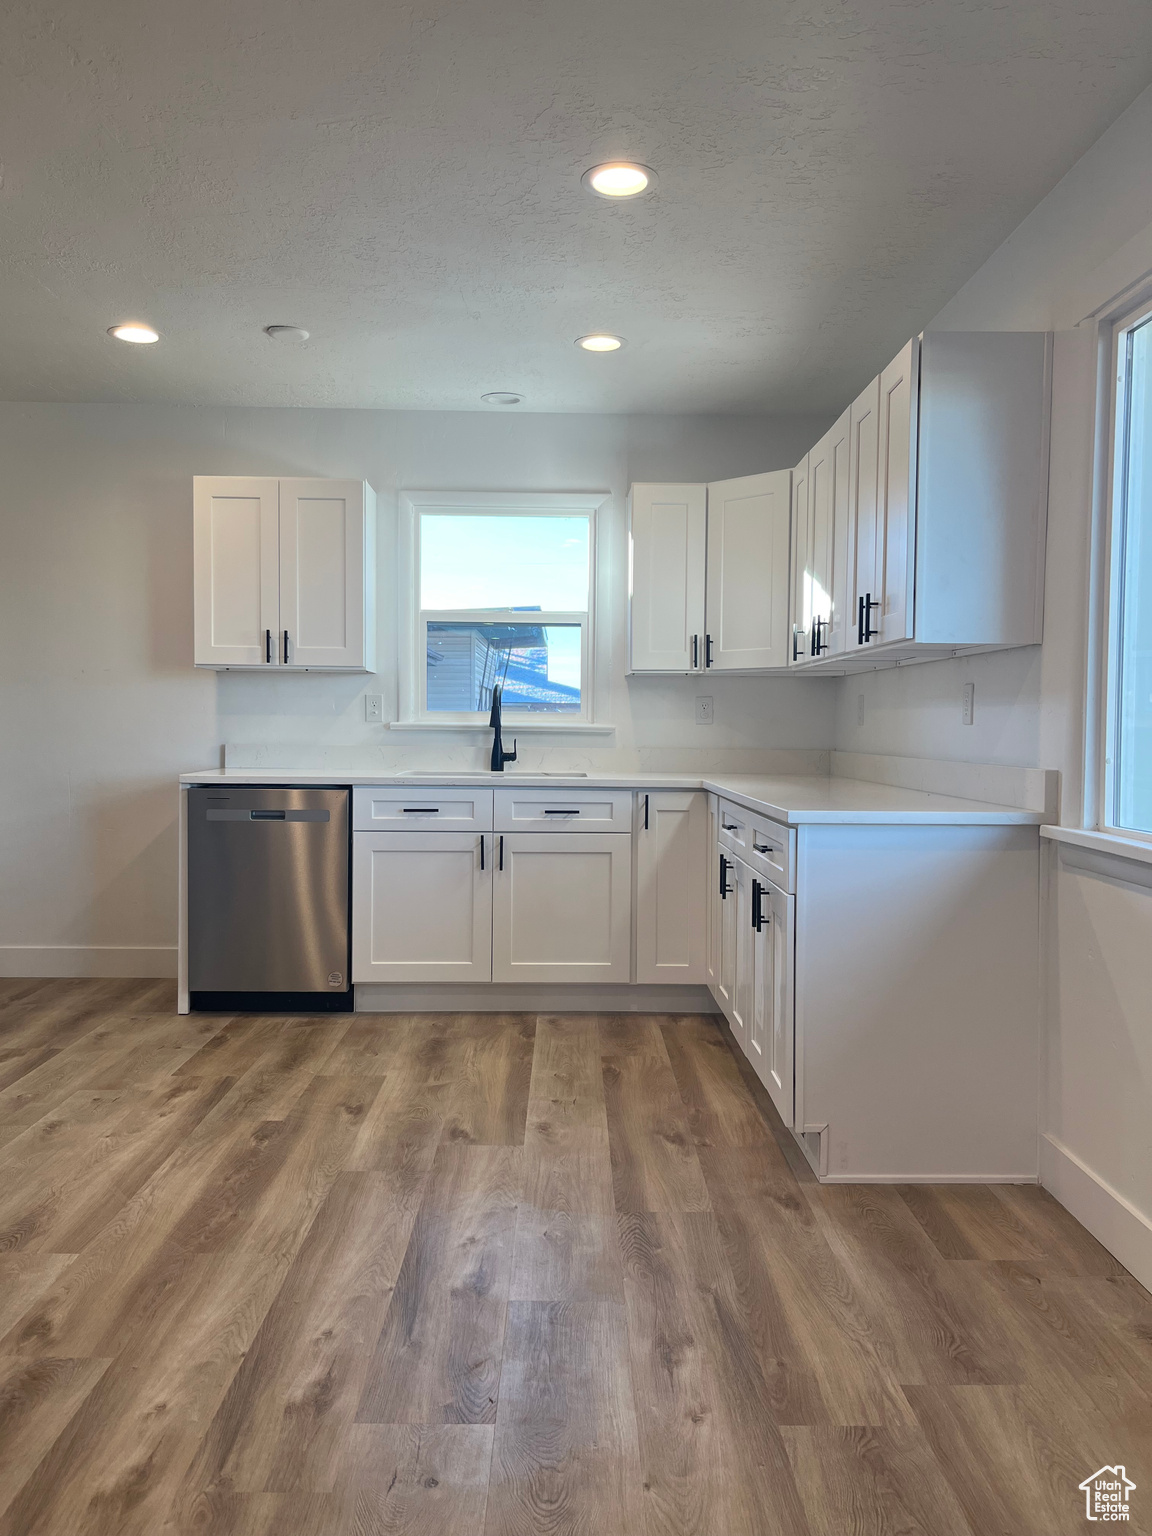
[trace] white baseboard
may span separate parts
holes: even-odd
[[[1105,1180],[1091,1170],[1068,1148],[1052,1135],[1046,1133],[1041,1136],[1041,1184],[1146,1287],[1152,1289],[1152,1219],[1136,1207]]]
[[[391,1013],[448,1012],[575,1012],[714,1013],[718,1011],[706,986],[645,985],[579,985],[483,984],[472,986],[426,985],[395,986],[360,984],[356,985],[356,1011]]]
[[[971,1173],[944,1174],[938,1173],[882,1173],[853,1172],[818,1175],[821,1183],[866,1184],[924,1184],[928,1185],[975,1184],[1003,1185],[1037,1184],[1036,1173],[1005,1173],[1001,1174]]]
[[[150,979],[174,978],[177,973],[177,950],[175,946],[103,946],[60,945],[38,946],[1,945],[0,950],[0,977],[68,978],[75,977],[116,977]]]

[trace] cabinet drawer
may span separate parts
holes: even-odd
[[[744,857],[750,846],[751,820],[750,813],[721,798],[719,805],[719,840],[722,846],[730,852]]]
[[[353,830],[358,831],[446,831],[486,831],[492,828],[493,791],[487,788],[453,787],[358,786],[353,788]]]
[[[752,870],[787,892],[794,890],[793,877],[796,830],[767,819],[753,816],[751,820],[749,842],[745,856]]]
[[[766,878],[786,891],[793,891],[795,830],[722,800],[719,810],[719,841],[722,848],[745,861],[753,872],[762,878]]]
[[[630,833],[632,824],[632,794],[631,790],[579,791],[565,793],[540,789],[496,789],[494,793],[494,829],[498,832],[543,831]]]

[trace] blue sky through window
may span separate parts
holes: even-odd
[[[528,609],[581,612],[588,606],[589,518],[581,515],[568,516],[450,515],[427,513],[421,516],[421,607],[425,610]]]

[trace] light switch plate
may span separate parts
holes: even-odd
[[[367,722],[382,722],[382,694],[364,694],[364,717]]]
[[[963,690],[962,719],[964,725],[971,726],[974,722],[974,683],[966,683]]]
[[[714,703],[712,697],[704,696],[697,696],[695,702],[695,719],[697,724],[710,725],[714,722]]]

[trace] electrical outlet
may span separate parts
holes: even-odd
[[[964,685],[963,691],[962,714],[962,723],[968,727],[974,723],[974,684],[970,682]]]
[[[382,722],[382,694],[364,694],[364,717],[367,722]]]
[[[865,695],[861,692],[857,697],[857,725],[860,726],[864,724],[865,704]]]
[[[695,702],[695,719],[697,724],[710,725],[714,722],[714,710],[713,697],[697,696]]]

